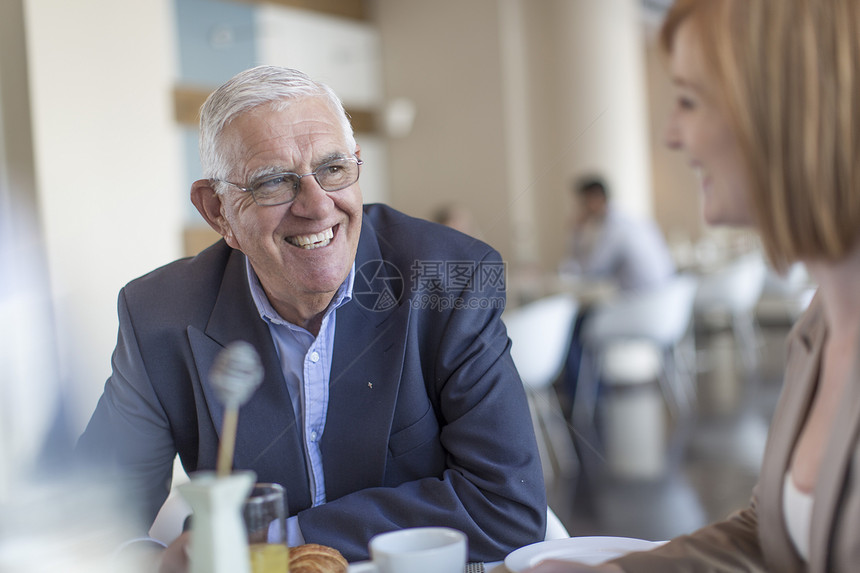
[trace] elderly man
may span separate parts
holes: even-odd
[[[240,338],[256,346],[266,371],[263,383],[240,412],[234,467],[256,471],[259,481],[281,483],[287,489],[290,543],[313,542],[337,547],[350,561],[367,557],[367,540],[376,533],[409,526],[446,525],[467,533],[471,560],[497,560],[513,549],[544,537],[546,499],[540,464],[522,385],[509,354],[509,342],[499,317],[504,305],[504,267],[497,251],[440,225],[413,219],[383,205],[363,205],[358,182],[362,159],[342,104],[331,89],[294,70],[262,66],[238,74],[211,95],[201,110],[200,149],[205,178],[192,184],[191,200],[205,219],[224,238],[194,258],[177,261],[128,284],[119,295],[119,331],[111,378],[77,449],[120,468],[149,525],[167,495],[176,452],[188,472],[214,468],[223,409],[214,396],[208,375],[219,349]],[[181,562],[186,533],[166,553]]]

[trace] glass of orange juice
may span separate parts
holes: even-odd
[[[249,550],[252,573],[285,573],[289,571],[289,559],[286,532],[286,515],[285,490],[281,485],[274,483],[256,483],[243,507],[243,517],[248,534]]]

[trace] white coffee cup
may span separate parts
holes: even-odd
[[[398,530],[376,535],[369,541],[371,560],[350,564],[349,573],[463,573],[467,557],[467,539],[464,533],[455,529],[444,527],[419,527]]]

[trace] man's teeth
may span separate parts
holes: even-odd
[[[307,250],[327,246],[333,237],[333,228],[329,228],[319,233],[304,235],[299,235],[288,238],[289,243]]]

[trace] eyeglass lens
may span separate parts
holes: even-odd
[[[298,193],[302,177],[313,176],[322,189],[329,192],[340,190],[356,182],[359,175],[359,161],[354,158],[344,158],[328,162],[320,166],[312,173],[301,175],[289,172],[272,175],[252,185],[250,189],[257,203],[262,205],[287,203],[294,200]]]

